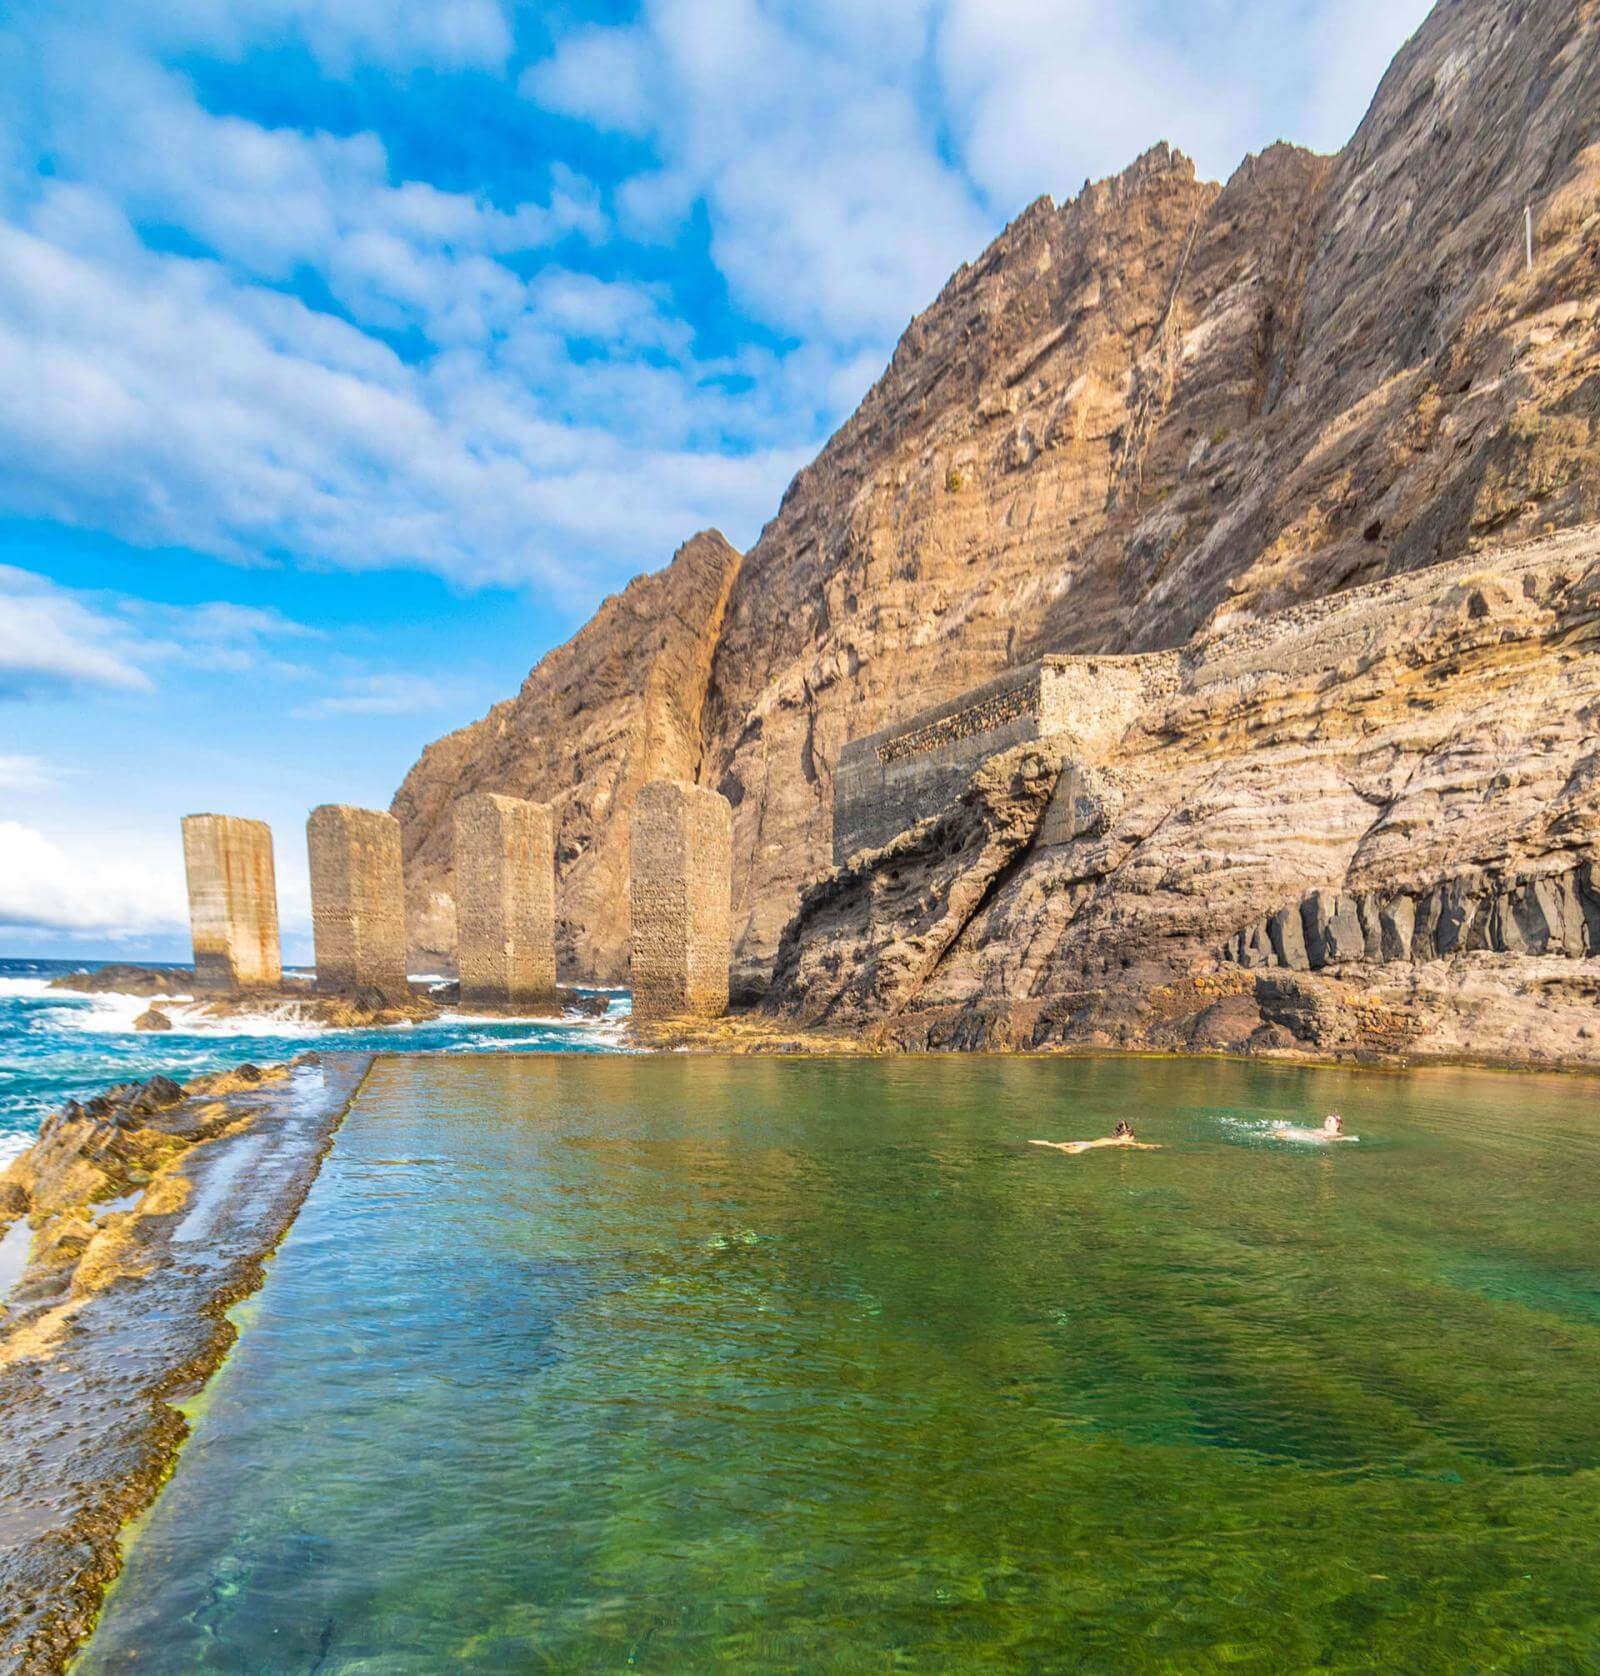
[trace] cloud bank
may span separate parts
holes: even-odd
[[[498,0],[129,0],[111,11],[80,0],[22,0],[0,38],[0,509],[242,561],[428,569],[465,586],[511,582],[578,602],[665,558],[690,531],[715,522],[747,543],[795,470],[866,389],[910,315],[1030,197],[1118,167],[1161,136],[1194,151],[1212,173],[1280,134],[1331,147],[1354,127],[1383,63],[1427,9],[1419,0],[1094,5],[1075,0],[649,0],[622,26],[586,21],[581,5],[552,42]],[[457,76],[539,164],[463,187],[460,169],[429,171],[430,94]],[[381,120],[366,122],[349,86],[386,86]]]

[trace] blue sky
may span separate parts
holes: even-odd
[[[0,14],[0,953],[168,958],[186,954],[178,816],[208,808],[274,823],[288,953],[308,954],[303,817],[319,801],[384,804],[424,743],[483,712],[613,591],[707,525],[747,546],[800,466],[871,385],[909,317],[1033,197],[1064,197],[1166,138],[1217,178],[1278,137],[1333,150],[1354,130],[1389,59],[1426,13],[1424,0],[621,0],[117,0],[16,0]]]

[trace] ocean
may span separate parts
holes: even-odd
[[[52,979],[106,963],[0,958],[0,1167],[30,1144],[43,1117],[71,1098],[84,1099],[112,1084],[161,1073],[182,1081],[249,1061],[269,1065],[318,1047],[475,1054],[515,1048],[583,1052],[617,1051],[628,1004],[625,993],[610,994],[607,1016],[519,1022],[456,1013],[432,1022],[370,1030],[333,1030],[264,1013],[221,1021],[202,1019],[177,996],[166,1010],[175,1025],[170,1033],[135,1032],[133,1021],[152,1004],[150,996],[86,995],[50,988]]]

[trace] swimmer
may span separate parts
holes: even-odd
[[[1330,1113],[1326,1117],[1321,1128],[1316,1130],[1292,1125],[1278,1125],[1271,1131],[1273,1138],[1313,1144],[1330,1144],[1338,1142],[1358,1142],[1360,1137],[1344,1134],[1342,1114]]]
[[[1094,1150],[1108,1148],[1117,1148],[1129,1150],[1160,1150],[1157,1144],[1138,1142],[1130,1123],[1124,1120],[1118,1122],[1113,1136],[1087,1141],[1061,1143],[1038,1140],[1032,1141],[1028,1144],[1059,1151],[1074,1156]]]

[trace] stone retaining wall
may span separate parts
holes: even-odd
[[[897,726],[846,744],[835,767],[833,851],[835,866],[861,851],[877,849],[952,801],[984,760],[1040,736],[1042,664],[1032,664],[913,717]]]
[[[1023,743],[1060,736],[1064,754],[1095,756],[1115,743],[1155,697],[1177,684],[1177,653],[1126,656],[1051,656],[1023,666],[894,726],[845,745],[834,770],[833,859],[837,867],[859,852],[878,849],[954,802],[983,763]]]

